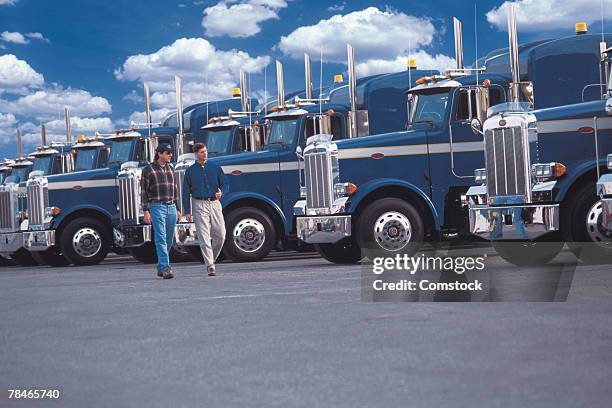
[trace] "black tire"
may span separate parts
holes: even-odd
[[[118,255],[125,255],[129,254],[129,252],[127,248],[120,247],[116,246],[113,246],[111,251]]]
[[[157,263],[157,258],[155,246],[154,242],[147,242],[140,246],[136,247],[132,247],[128,248],[128,252],[137,260],[142,263],[147,264],[152,264]]]
[[[270,218],[265,212],[253,207],[241,207],[229,213],[226,218],[226,237],[223,251],[228,259],[237,262],[246,262],[257,261],[265,258],[274,247],[276,242],[276,231],[273,223]],[[263,231],[263,236],[255,234],[251,240],[251,235],[247,235],[259,229]],[[235,236],[234,231],[236,228],[244,232]],[[255,220],[255,222],[248,221],[246,220]]]
[[[203,258],[201,250],[199,246],[186,246],[186,247],[190,254],[193,259],[197,262],[204,263],[204,258]],[[215,262],[219,263],[226,259],[225,255],[224,255],[223,251],[221,251]]]
[[[512,264],[518,266],[541,266],[546,264],[553,260],[561,251],[564,245],[560,234],[556,233],[551,233],[539,240],[527,242],[513,241],[493,241],[492,246],[500,257]]]
[[[0,255],[0,267],[3,266],[14,266],[15,264],[15,262],[11,259]]]
[[[70,265],[70,262],[60,253],[56,247],[52,247],[44,251],[32,251],[32,257],[36,260],[41,264],[53,267],[64,267]]]
[[[330,262],[337,264],[355,264],[363,259],[361,248],[357,244],[354,239],[346,238],[336,243],[315,244],[314,246],[317,251],[322,257]]]
[[[177,247],[175,244],[171,249],[169,254],[170,262],[175,263],[194,262],[194,259],[191,253],[186,248],[182,247]]]
[[[571,251],[583,262],[593,264],[608,263],[612,263],[612,232],[604,230],[601,221],[601,203],[600,199],[596,194],[595,183],[589,183],[572,195],[565,208],[563,215],[561,228],[563,232],[563,237],[567,243]]]
[[[88,217],[77,218],[69,222],[61,232],[60,241],[61,252],[68,261],[73,264],[79,266],[95,265],[104,260],[108,253],[112,242],[112,236],[109,228],[99,221]],[[78,251],[73,244],[73,238],[77,238],[78,244],[77,243]]]
[[[38,266],[39,262],[33,258],[32,254],[24,248],[20,248],[19,250],[14,253],[10,255],[11,259],[19,266]]]
[[[414,206],[398,198],[383,198],[370,203],[361,214],[357,220],[355,230],[355,234],[358,246],[368,252],[372,251],[378,256],[389,256],[400,252],[409,256],[415,254],[422,244],[425,236],[425,231],[422,217]],[[387,213],[391,213],[386,220],[380,218]],[[410,235],[405,234],[410,228]]]

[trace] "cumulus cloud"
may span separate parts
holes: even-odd
[[[408,57],[404,56],[400,56],[392,60],[376,59],[371,59],[364,62],[358,62],[355,67],[357,76],[362,77],[376,74],[398,72],[406,70]],[[422,50],[415,53],[410,53],[410,58],[415,58],[417,61],[417,69],[435,69],[444,71],[455,66],[455,59],[442,54],[431,55]]]
[[[277,11],[288,6],[284,0],[248,0],[237,3],[233,1],[222,1],[213,6],[209,7],[204,10],[204,16],[202,20],[202,25],[207,35],[213,37],[226,35],[230,37],[238,38],[249,37],[255,35],[261,31],[261,23],[268,20],[279,18]]]
[[[13,32],[3,31],[0,35],[0,39],[3,41],[18,44],[26,44],[29,42],[21,33],[17,32]]]
[[[531,32],[565,28],[571,30],[576,22],[583,21],[590,23],[601,20],[601,0],[519,0],[517,1],[506,1],[498,7],[492,9],[486,15],[488,22],[492,24],[501,30],[507,31],[507,10],[509,5],[514,5],[517,13],[517,24],[520,31]],[[612,19],[612,7],[604,7],[604,19]]]
[[[410,16],[400,12],[382,11],[375,7],[370,7],[364,10],[352,12],[344,15],[335,15],[314,25],[300,27],[288,35],[282,37],[278,46],[283,53],[288,56],[302,59],[304,52],[317,56],[323,48],[324,60],[341,63],[346,63],[346,44],[349,43],[355,47],[358,59],[393,59],[408,52],[409,44],[412,50],[431,44],[436,30],[429,19]]]
[[[0,55],[0,95],[4,92],[22,94],[28,93],[31,89],[41,87],[44,82],[44,77],[33,69],[27,62],[19,59],[14,55],[10,54]]]
[[[105,98],[93,95],[87,91],[79,89],[64,88],[56,86],[48,89],[40,90],[13,100],[4,100],[0,99],[0,111],[26,116],[36,117],[42,120],[47,120],[59,116],[65,107],[69,107],[73,115],[96,116],[106,113],[111,113],[112,109],[110,103]]]
[[[12,5],[16,4],[18,0],[0,0],[0,6],[5,5]]]
[[[343,3],[333,5],[328,7],[327,10],[330,12],[335,12],[342,11],[344,10],[346,6],[346,2],[341,2]]]
[[[209,99],[225,99],[230,97],[231,88],[237,84],[240,69],[253,73],[263,72],[264,67],[270,63],[270,58],[266,56],[258,57],[251,57],[247,52],[236,50],[224,51],[218,50],[209,42],[202,38],[182,38],[169,45],[162,48],[151,54],[139,54],[128,57],[120,68],[115,70],[115,77],[119,80],[145,82],[149,84],[152,92],[152,105],[158,108],[170,108],[175,106],[174,75],[179,75],[183,81],[183,93],[185,105]],[[205,82],[206,74],[209,79],[208,87]]]
[[[14,115],[10,113],[4,113],[0,112],[0,128],[4,128],[13,126],[16,122],[16,119]]]

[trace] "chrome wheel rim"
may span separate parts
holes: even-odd
[[[404,248],[411,241],[412,233],[412,228],[409,220],[403,213],[393,211],[383,213],[377,220],[374,225],[374,239],[381,248],[387,251],[398,251]]]
[[[75,252],[82,257],[87,258],[93,257],[100,252],[102,245],[102,239],[100,234],[96,230],[89,227],[85,227],[78,230],[73,236],[72,241],[72,245]]]
[[[265,241],[265,229],[262,223],[257,220],[251,218],[247,218],[239,221],[233,229],[233,240],[236,246],[242,251],[250,253],[255,252],[261,248]]]
[[[604,230],[602,221],[603,217],[603,204],[601,200],[598,200],[591,208],[587,214],[586,225],[588,234],[591,240],[599,246],[606,248],[612,248],[612,232]]]

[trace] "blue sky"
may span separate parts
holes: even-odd
[[[474,27],[476,17],[479,55],[507,44],[503,1],[363,1],[249,0],[209,1],[82,1],[0,0],[0,158],[16,156],[16,128],[21,128],[25,136],[27,151],[31,151],[38,140],[38,123],[45,122],[52,137],[63,138],[62,110],[64,106],[72,107],[74,132],[108,131],[139,119],[143,110],[142,82],[150,83],[155,113],[158,118],[174,109],[173,74],[183,76],[186,103],[201,101],[208,97],[226,98],[237,81],[240,67],[251,72],[251,89],[260,97],[264,92],[264,72],[267,73],[267,94],[276,94],[274,59],[284,63],[286,90],[303,88],[303,53],[307,50],[316,61],[322,48],[324,64],[323,82],[330,83],[334,74],[346,71],[344,50],[347,40],[355,46],[359,75],[402,70],[407,55],[415,56],[421,68],[446,68],[454,57],[452,26],[453,15],[463,21],[465,61],[471,64],[475,55]],[[601,32],[600,9],[604,5],[605,31],[612,31],[612,2],[597,0],[518,0],[519,41],[572,35],[575,21],[587,21],[591,32]],[[318,82],[319,63],[314,68],[314,80]]]

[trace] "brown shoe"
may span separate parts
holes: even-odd
[[[171,279],[173,278],[173,274],[171,270],[172,269],[168,269],[164,271],[163,272],[163,279]]]
[[[214,268],[214,266],[210,266],[209,268],[208,266],[208,276],[216,276],[215,266]]]

